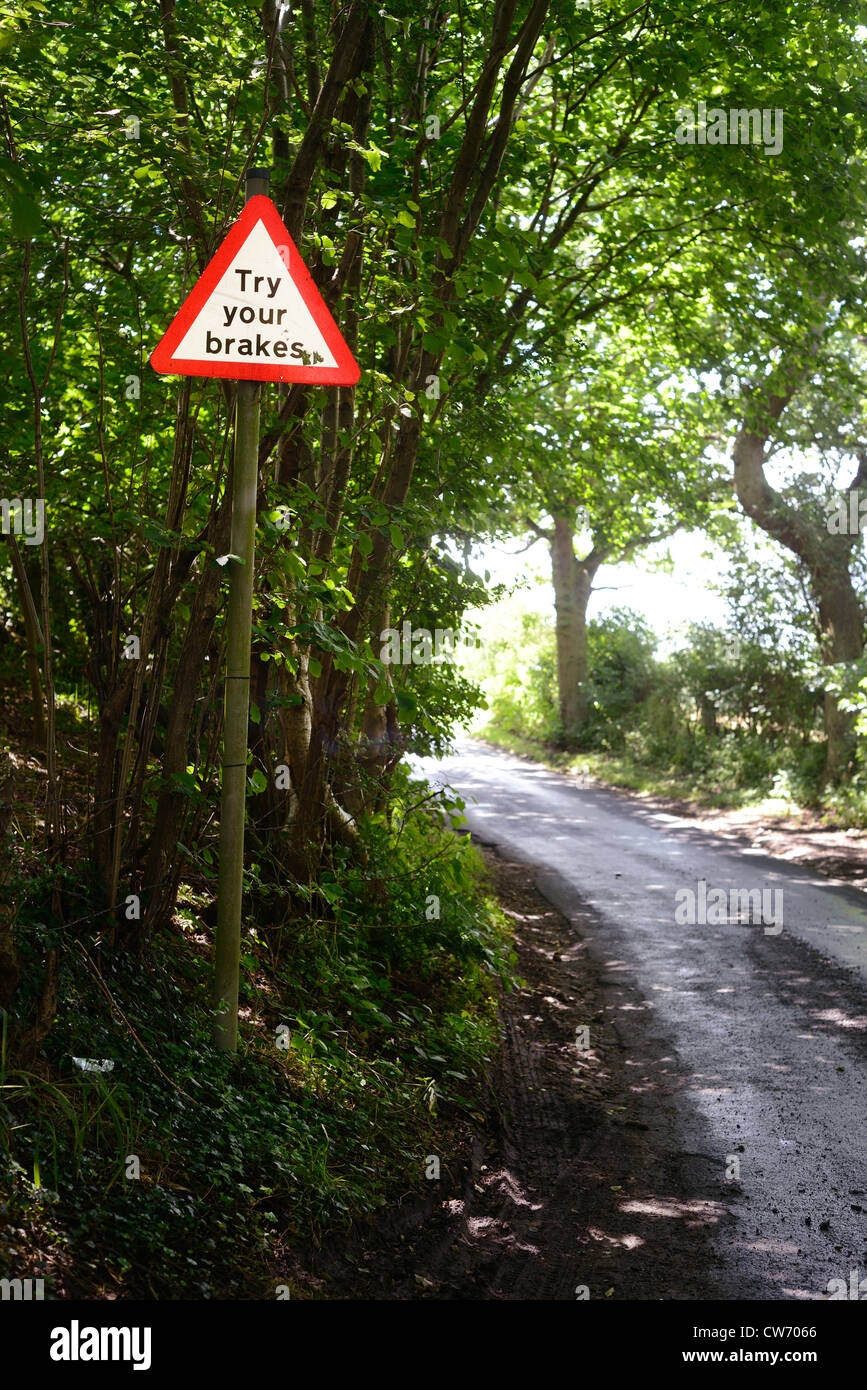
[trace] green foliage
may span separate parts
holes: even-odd
[[[865,67],[858,6],[791,0],[689,13],[671,3],[519,6],[504,38],[482,5],[426,12],[417,5],[304,7],[304,22],[268,32],[270,6],[55,3],[47,21],[38,4],[1,5],[2,149],[0,160],[0,372],[6,497],[46,497],[48,543],[23,556],[27,578],[0,571],[0,669],[10,710],[22,705],[28,586],[45,630],[33,654],[58,698],[60,739],[29,782],[30,804],[13,817],[12,920],[22,973],[9,1035],[16,1046],[41,1005],[46,961],[61,953],[55,1023],[33,1065],[4,1065],[2,1116],[11,1217],[31,1227],[69,1289],[163,1297],[258,1292],[281,1247],[370,1210],[397,1179],[415,1175],[430,1126],[478,1105],[478,1077],[494,1041],[492,980],[510,977],[507,938],[455,826],[461,807],[438,806],[392,765],[401,750],[442,751],[451,726],[477,713],[479,670],[495,727],[558,738],[553,629],[537,617],[491,639],[481,664],[384,667],[377,646],[379,622],[455,630],[490,597],[467,565],[474,542],[556,509],[590,512],[587,535],[608,558],[682,524],[704,524],[721,469],[716,446],[745,410],[709,384],[728,370],[754,389],[774,381],[782,350],[802,351],[811,295],[838,307],[839,335],[823,348],[791,440],[818,421],[818,442],[839,464],[863,439],[861,290],[863,274]],[[239,211],[245,167],[266,164],[312,273],[353,343],[363,376],[354,393],[263,390],[244,969],[244,1051],[236,1066],[211,1052],[207,905],[214,881],[233,395],[226,383],[158,378],[147,355]],[[732,665],[713,631],[694,632],[679,655],[658,660],[648,631],[625,614],[592,624],[587,747],[711,785],[811,784],[816,702],[803,648],[774,663],[765,628],[743,630],[744,658]],[[720,105],[785,107],[782,151],[677,145],[673,126],[698,84]],[[116,942],[118,882],[167,896],[126,955]],[[345,58],[331,111],[311,121],[318,86],[336,53]],[[363,730],[385,724],[389,756],[366,772]],[[739,603],[766,623],[773,614],[745,572]],[[290,758],[295,799],[273,797],[273,765]],[[147,629],[135,684],[120,642]],[[71,1056],[113,1058],[110,1076],[75,1072]],[[142,1152],[141,1183],[123,1177],[124,1152]],[[285,1021],[293,1044],[279,1053],[273,1030]],[[56,801],[54,832],[36,808]],[[172,706],[186,723],[169,741]]]
[[[641,709],[650,695],[654,680],[653,654],[656,641],[649,627],[639,616],[624,609],[615,609],[603,619],[588,622],[587,638],[588,656],[588,719],[581,736],[582,746],[601,749],[622,747],[625,731],[641,717]]]
[[[470,670],[484,692],[489,724],[500,729],[544,740],[555,736],[557,718],[555,637],[552,623],[537,612],[523,611],[512,605],[502,605],[485,621],[486,639],[484,649],[471,661]]]
[[[45,1051],[52,1079],[6,1065],[0,1081],[0,1174],[11,1224],[27,1232],[33,1269],[51,1256],[55,1279],[66,1291],[146,1297],[272,1296],[275,1260],[287,1241],[300,1245],[380,1206],[395,1183],[418,1185],[435,1134],[480,1106],[482,1077],[496,1040],[494,980],[511,981],[514,958],[504,920],[488,898],[477,853],[451,828],[461,822],[461,807],[401,774],[389,810],[364,827],[364,862],[345,854],[329,879],[282,895],[286,931],[247,929],[243,993],[251,1018],[236,1062],[212,1050],[208,963],[196,910],[183,907],[180,931],[158,942],[151,960],[104,955],[93,940],[64,940],[61,1002]],[[46,898],[46,886],[22,896],[22,942],[31,921],[34,951],[23,959],[25,1008],[40,980],[37,915]],[[110,1073],[80,1072],[71,1062],[73,1056],[114,1061]],[[135,1153],[141,1159],[141,1179],[126,1178],[126,1158]],[[288,1025],[290,1047],[277,1048],[278,1026]]]
[[[814,685],[815,655],[808,657],[809,646],[779,646],[757,630],[757,611],[753,609],[753,637],[715,629],[708,624],[692,625],[662,658],[654,652],[658,641],[643,619],[626,609],[615,609],[588,623],[588,716],[579,741],[575,764],[631,786],[649,785],[720,801],[778,796],[813,805],[820,796],[824,752],[820,737],[820,701]],[[490,698],[486,735],[513,747],[558,746],[560,738],[555,701],[553,631],[540,617],[513,615],[506,632],[516,625],[537,639],[518,648],[506,642],[490,654],[495,683],[503,692]],[[540,666],[546,672],[541,687],[537,677]],[[850,689],[857,676],[849,670]]]

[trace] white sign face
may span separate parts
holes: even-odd
[[[151,357],[153,368],[164,373],[353,385],[361,373],[270,199],[259,195],[248,202],[240,218],[200,278]]]
[[[322,365],[335,369],[336,362],[267,230],[261,221],[257,223],[174,351],[177,358],[241,363],[252,361],[293,361],[298,365]]]

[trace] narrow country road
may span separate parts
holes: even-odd
[[[656,1189],[635,1203],[625,1194],[619,1210],[627,1227],[632,1214],[664,1249],[666,1228],[696,1226],[696,1260],[712,1257],[700,1272],[706,1298],[828,1299],[828,1281],[867,1277],[867,1085],[867,899],[854,890],[832,887],[805,870],[729,844],[617,795],[476,744],[466,743],[447,761],[418,760],[415,766],[435,783],[450,785],[462,796],[472,835],[527,866],[539,889],[574,927],[574,969],[595,968],[602,990],[604,1019],[614,1027],[648,1154],[660,1169]],[[696,921],[715,890],[764,889],[778,922],[735,912],[723,923]],[[676,1170],[690,1200],[672,1200],[668,1176]]]

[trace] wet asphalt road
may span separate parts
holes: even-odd
[[[661,1174],[658,1202],[642,1205],[641,1217],[695,1222],[713,1236],[715,1298],[827,1299],[831,1280],[865,1279],[862,1300],[867,1291],[867,896],[834,886],[804,870],[679,824],[677,817],[646,810],[620,796],[469,742],[446,761],[418,760],[416,767],[435,782],[450,784],[464,799],[472,834],[531,866],[540,891],[573,923],[598,967],[626,1064],[635,1068],[635,1099],[658,1144],[661,1139],[695,1197],[686,1203],[668,1192]],[[695,913],[721,887],[732,910],[724,923],[683,922],[692,901],[676,895],[685,888],[695,895]],[[764,890],[772,912],[757,920],[728,897],[730,890]]]

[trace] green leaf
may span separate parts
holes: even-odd
[[[26,194],[18,190],[13,190],[11,194],[11,206],[12,236],[17,239],[28,240],[38,235],[42,227],[42,218],[38,205]]]
[[[398,550],[402,550],[404,546],[404,537],[402,532],[397,525],[392,524],[390,527],[390,535],[393,546]]]

